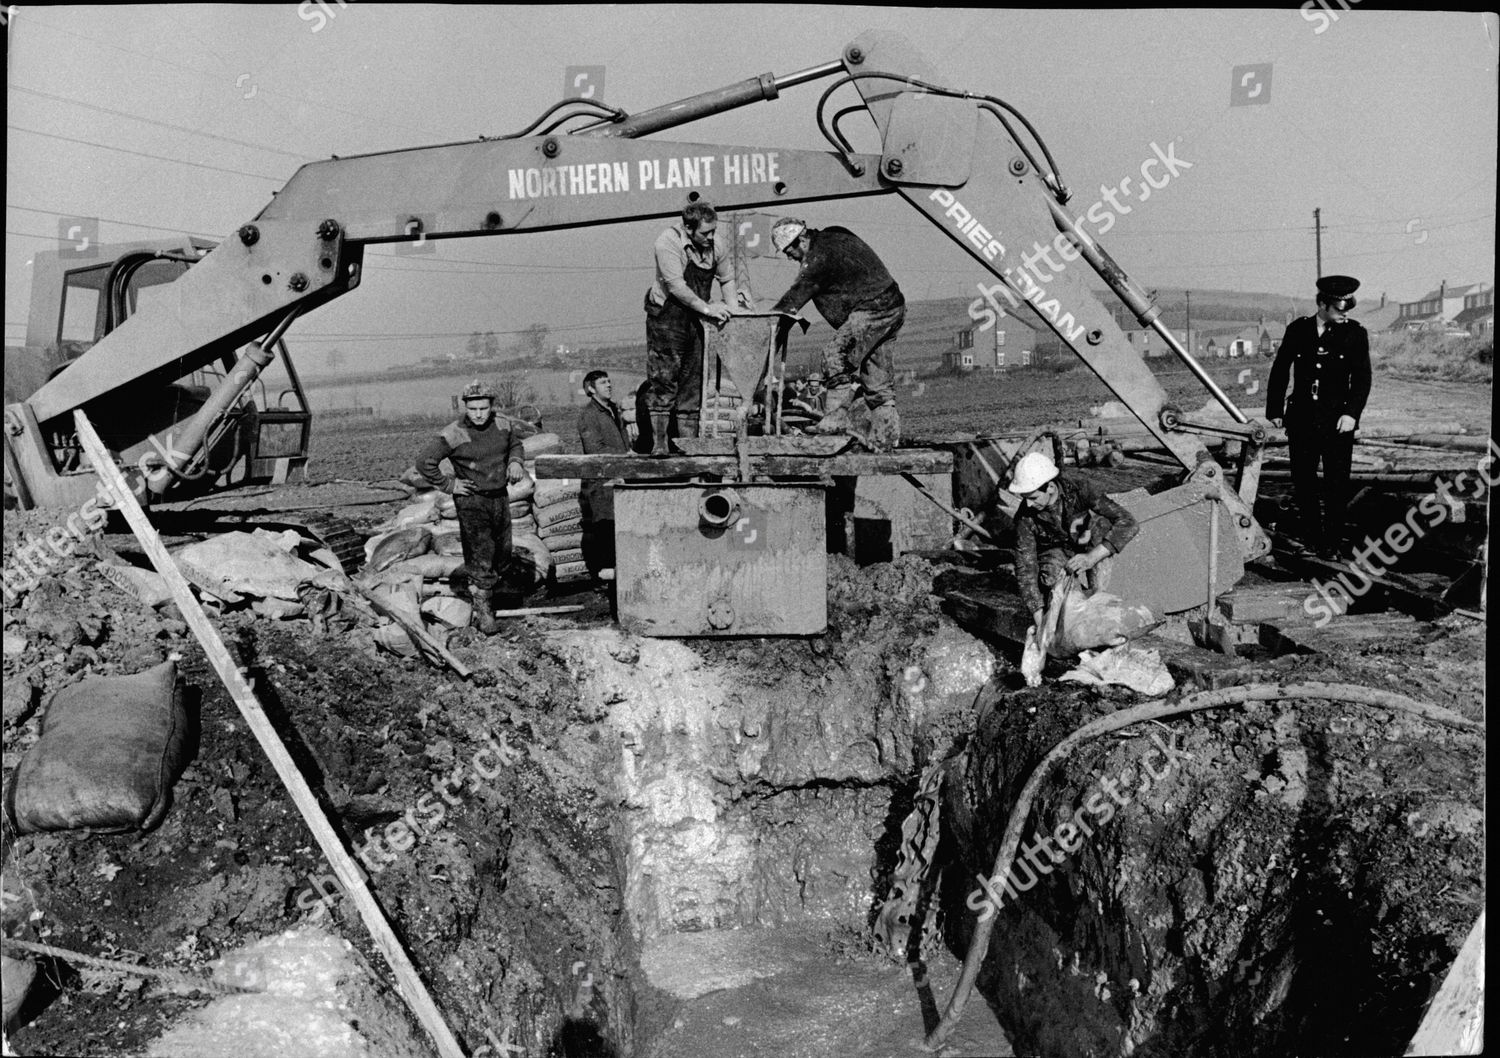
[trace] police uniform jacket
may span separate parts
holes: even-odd
[[[1318,334],[1316,316],[1295,319],[1287,328],[1268,377],[1266,419],[1283,418],[1289,432],[1311,429],[1331,430],[1341,415],[1348,415],[1359,421],[1371,388],[1368,334],[1363,326],[1351,320],[1324,328],[1322,336]],[[1294,375],[1291,396],[1286,396],[1289,371]]]

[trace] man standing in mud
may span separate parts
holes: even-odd
[[[1266,417],[1274,426],[1286,428],[1294,492],[1301,518],[1301,540],[1324,558],[1337,557],[1347,552],[1344,534],[1355,431],[1372,386],[1368,334],[1360,323],[1347,319],[1359,282],[1352,277],[1335,275],[1317,279],[1317,314],[1292,321],[1287,328],[1267,380]],[[1289,372],[1295,375],[1291,397],[1286,397]],[[1324,472],[1321,484],[1318,477],[1320,461]]]
[[[521,438],[494,416],[495,391],[476,379],[463,390],[464,416],[444,427],[422,452],[416,464],[421,476],[434,487],[451,492],[457,512],[465,567],[473,610],[473,626],[486,636],[499,631],[492,594],[510,561],[511,527],[507,488],[525,476]],[[445,479],[438,466],[446,457],[455,471],[452,479]]]
[[[878,256],[865,242],[844,228],[810,229],[802,219],[782,218],[773,226],[772,241],[776,250],[802,265],[797,278],[772,310],[795,313],[811,300],[836,333],[823,349],[823,369],[827,386],[823,419],[811,429],[816,434],[846,434],[853,431],[851,412],[857,375],[870,416],[869,447],[882,452],[899,444],[900,426],[895,404],[894,365],[891,344],[905,319],[906,307],[902,292]]]

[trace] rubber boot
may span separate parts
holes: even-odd
[[[894,403],[886,403],[871,410],[871,420],[868,443],[873,450],[880,452],[892,450],[900,444],[900,420]]]
[[[470,591],[470,598],[472,606],[471,626],[487,637],[494,635],[499,631],[499,624],[494,615],[494,607],[490,590],[473,587]]]
[[[650,453],[653,457],[663,457],[671,454],[668,434],[670,421],[670,412],[652,412],[650,416],[653,442],[653,447]]]
[[[700,415],[696,413],[678,413],[678,436],[685,438],[698,438],[700,430]]]
[[[810,429],[814,434],[849,434],[853,426],[849,408],[853,400],[855,391],[852,384],[830,388],[827,392],[824,417]]]

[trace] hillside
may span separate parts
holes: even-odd
[[[542,368],[568,369],[582,363],[613,370],[641,370],[645,360],[644,334],[639,341],[585,346],[560,359],[555,353],[538,358],[514,354],[481,361],[455,361],[448,365],[412,364],[384,371],[306,377],[311,386],[480,373],[492,374]],[[899,335],[895,351],[898,367],[926,374],[940,369],[944,353],[957,347],[959,331],[978,326],[969,311],[974,299],[954,297],[909,302],[907,318]],[[1300,316],[1314,311],[1312,299],[1294,299],[1281,295],[1220,290],[1195,290],[1191,292],[1193,326],[1203,332],[1230,330],[1256,323],[1263,316],[1273,330],[1283,325],[1288,311]],[[803,312],[812,323],[806,334],[794,334],[789,342],[788,363],[794,377],[820,366],[820,350],[833,332],[810,305]],[[1007,333],[1006,348],[1027,349],[1040,324],[1011,314],[997,324]],[[1162,289],[1157,296],[1167,326],[1182,328],[1186,321],[1187,291]],[[1108,290],[1094,290],[1101,303],[1117,309],[1117,322],[1128,327],[1135,322]],[[975,348],[983,353],[993,349],[991,331],[976,332]]]

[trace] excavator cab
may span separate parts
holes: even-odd
[[[6,361],[6,490],[21,506],[70,504],[93,493],[70,418],[52,423],[32,423],[20,403],[44,383],[75,369],[85,353],[143,307],[171,297],[173,285],[216,245],[203,239],[181,243],[153,243],[97,248],[87,258],[68,250],[40,253],[34,262],[34,287],[26,350]],[[174,500],[229,486],[302,480],[308,455],[311,416],[300,380],[283,343],[277,342],[277,355],[226,413],[198,458],[184,467],[167,457],[173,451],[174,429],[197,414],[234,366],[234,352],[180,374],[170,366],[143,374],[90,401],[85,407],[105,443],[127,463],[163,479],[158,495]],[[25,475],[13,473],[13,467],[27,467]]]

